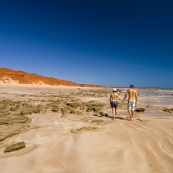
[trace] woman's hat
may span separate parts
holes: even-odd
[[[118,90],[115,88],[114,87],[112,91],[115,92]]]

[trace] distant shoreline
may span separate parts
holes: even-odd
[[[141,87],[137,86],[134,88],[145,89],[166,89],[168,88],[158,87]],[[118,88],[129,88],[129,86],[106,86],[108,87],[115,88],[113,87]]]
[[[69,87],[84,88],[123,88],[121,89],[129,88],[129,86],[105,86],[107,85],[100,87],[99,85],[95,85],[91,86],[89,86],[93,84],[87,84],[89,85],[85,84],[84,86],[80,86],[79,84],[79,86],[75,86],[61,85],[57,85],[41,84],[27,84],[19,83],[21,84],[17,83],[6,83],[0,82],[0,84],[5,85],[10,85],[8,86],[12,85],[16,85],[31,86],[46,86],[61,87]],[[173,88],[169,88],[157,87],[138,87],[138,86],[134,88],[139,89],[149,89],[156,90],[154,89],[159,90],[173,90]]]

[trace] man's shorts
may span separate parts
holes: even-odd
[[[113,108],[117,108],[118,106],[118,101],[111,101],[111,107]]]
[[[128,104],[128,108],[129,110],[133,110],[134,112],[135,108],[135,100],[129,100]]]

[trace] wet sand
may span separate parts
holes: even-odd
[[[27,101],[36,104],[40,103],[41,98],[44,105],[44,99],[50,96],[56,95],[57,100],[58,94],[65,94],[77,99],[81,102],[85,102],[94,101],[106,104],[103,111],[107,113],[109,117],[101,117],[98,113],[93,111],[80,114],[67,114],[63,117],[61,112],[53,112],[49,111],[39,114],[25,115],[32,120],[30,125],[31,129],[1,141],[0,144],[0,173],[7,173],[71,173],[131,173],[172,173],[173,167],[173,112],[166,112],[162,110],[165,108],[173,108],[173,91],[146,89],[138,89],[139,96],[137,108],[145,108],[146,112],[135,112],[135,117],[134,121],[129,121],[126,103],[119,107],[119,117],[113,121],[111,111],[109,104],[109,96],[111,89],[104,89],[52,86],[20,85],[0,84],[0,101],[4,99],[10,99],[14,101]],[[3,152],[6,147],[14,143],[25,141],[26,147],[23,149],[9,153]],[[126,90],[121,88],[120,97],[123,98]],[[92,95],[93,92],[100,92],[95,96]],[[63,95],[63,99],[69,100]],[[5,126],[0,125],[3,129]]]

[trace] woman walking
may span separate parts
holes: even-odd
[[[110,95],[110,104],[112,109],[113,119],[115,119],[118,115],[118,110],[117,112],[118,106],[118,98],[120,101],[124,101],[120,99],[118,95],[117,90],[116,88],[113,88],[112,93]]]

